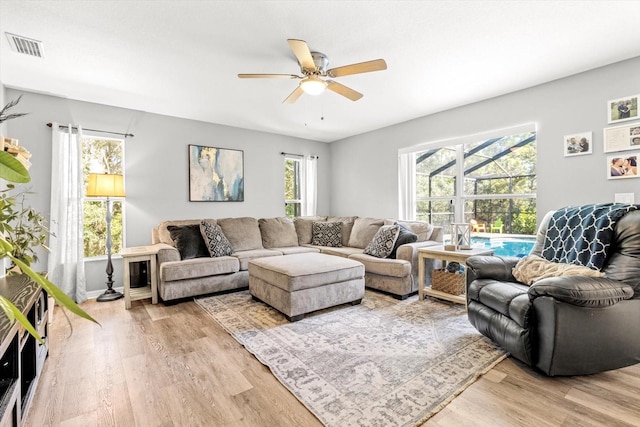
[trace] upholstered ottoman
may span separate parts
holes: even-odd
[[[362,263],[345,258],[317,253],[304,253],[276,257],[260,258],[249,261],[249,290],[253,297],[266,303],[286,315],[290,321],[297,321],[302,319],[306,313],[346,303],[359,304],[364,295],[364,267]]]

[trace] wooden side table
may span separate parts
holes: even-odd
[[[123,276],[125,308],[130,310],[132,301],[149,298],[152,298],[152,304],[157,304],[158,300],[157,281],[158,283],[157,258],[157,247],[153,245],[148,246],[132,247],[122,249],[121,254],[123,262]],[[148,261],[149,265],[151,284],[140,288],[135,288],[131,289],[130,282],[130,263],[135,262],[140,262],[143,261]]]
[[[418,249],[419,285],[418,283],[419,300],[424,300],[424,296],[427,295],[462,304],[466,304],[466,295],[454,295],[427,287],[425,289],[425,259],[443,260],[453,262],[459,262],[465,266],[464,278],[466,283],[466,261],[469,257],[477,255],[493,255],[494,251],[492,249],[478,248],[474,248],[467,250],[445,250],[443,245],[427,247]]]

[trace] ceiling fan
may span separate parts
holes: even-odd
[[[325,54],[318,52],[311,52],[305,40],[287,39],[289,45],[298,61],[302,75],[288,74],[238,74],[238,78],[284,78],[301,80],[298,86],[282,103],[292,104],[304,93],[311,95],[317,95],[328,89],[353,101],[360,99],[364,95],[331,79],[349,75],[385,70],[387,66],[384,59],[380,59],[333,68],[327,70],[329,60]]]

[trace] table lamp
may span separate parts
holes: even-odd
[[[100,174],[90,173],[86,196],[89,197],[106,197],[107,202],[106,217],[106,227],[107,238],[106,242],[107,256],[107,265],[106,269],[107,279],[107,289],[104,293],[97,297],[97,301],[102,302],[116,300],[123,297],[123,293],[113,290],[113,267],[111,259],[112,242],[111,227],[112,214],[110,197],[125,197],[123,176],[115,174]]]

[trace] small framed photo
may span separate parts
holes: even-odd
[[[572,156],[588,154],[592,154],[592,133],[591,131],[585,132],[568,135],[564,136],[564,150],[565,156]]]
[[[615,123],[623,121],[638,119],[638,99],[640,95],[632,95],[620,99],[610,100],[607,102],[608,118],[608,123]]]
[[[614,127],[604,128],[604,153],[609,152],[631,150],[635,150],[640,149],[640,122],[631,124]]]
[[[607,175],[608,179],[617,179],[638,178],[638,167],[637,163],[640,153],[628,153],[623,155],[613,155],[607,157]]]

